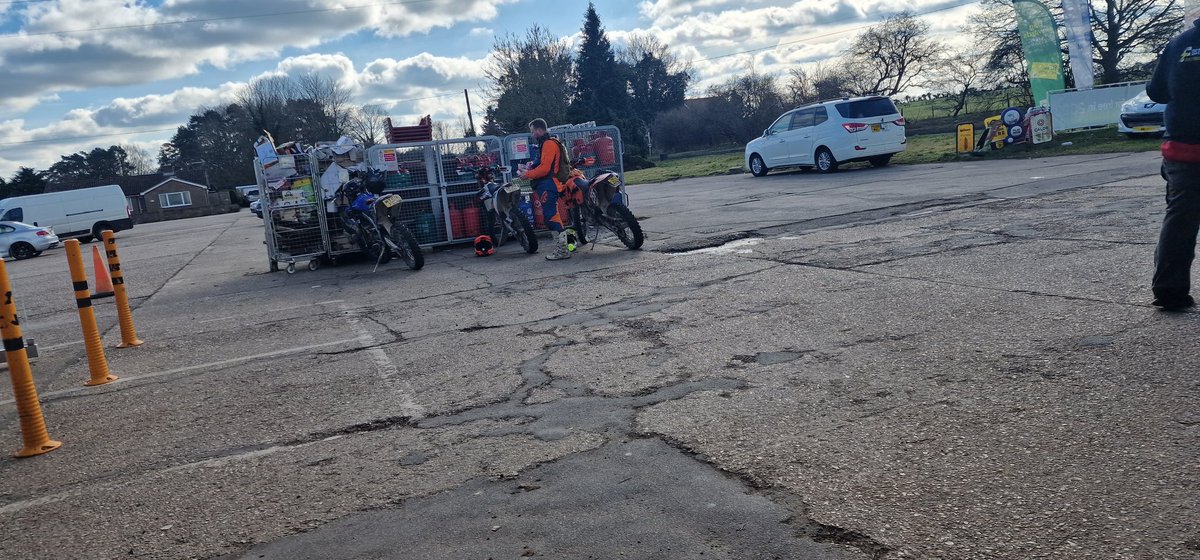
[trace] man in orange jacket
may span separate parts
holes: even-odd
[[[559,178],[568,172],[565,150],[561,143],[549,136],[547,123],[544,119],[538,118],[529,123],[529,128],[535,143],[539,148],[539,157],[534,166],[522,173],[522,178],[531,180],[535,189],[534,194],[540,201],[546,225],[555,235],[555,248],[553,253],[544,257],[548,260],[563,260],[571,257],[565,233],[565,224],[569,214],[566,202],[560,195],[564,187],[564,180]]]

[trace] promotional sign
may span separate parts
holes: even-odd
[[[984,121],[984,125],[988,130],[984,141],[981,146],[990,143],[994,149],[1001,149],[1006,145],[1004,141],[1008,134],[1008,130],[1003,121],[1001,116],[988,117]]]
[[[1053,140],[1052,123],[1050,110],[1043,108],[1037,108],[1030,110],[1028,116],[1031,135],[1031,140],[1034,145],[1046,143]]]
[[[1026,131],[1023,125],[1024,119],[1024,114],[1019,108],[1008,108],[1001,112],[1001,120],[1006,128],[1006,133],[1003,141],[1007,144],[1023,143]]]
[[[960,123],[957,127],[957,153],[967,153],[974,150],[975,136],[975,129],[973,123]]]
[[[1031,84],[1031,91],[1036,106],[1048,105],[1048,92],[1065,89],[1057,22],[1046,6],[1037,0],[1014,0],[1014,6],[1016,10],[1020,36]]]
[[[1081,89],[1091,89],[1094,85],[1093,50],[1093,33],[1091,25],[1091,6],[1089,0],[1063,0],[1064,24],[1068,46],[1069,57],[1076,88]]]

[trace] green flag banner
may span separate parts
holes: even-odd
[[[1036,106],[1048,104],[1048,92],[1065,89],[1062,58],[1059,40],[1058,26],[1048,8],[1038,0],[1014,0],[1018,26],[1030,81],[1033,98]]]

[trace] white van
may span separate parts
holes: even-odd
[[[41,227],[51,227],[61,238],[78,237],[86,241],[99,237],[103,230],[121,231],[133,228],[132,214],[123,191],[117,184],[74,190],[0,199],[0,221],[22,222]]]

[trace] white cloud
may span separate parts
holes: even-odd
[[[99,86],[123,86],[197,74],[207,66],[226,67],[240,62],[274,58],[285,48],[310,48],[365,29],[385,38],[399,37],[468,22],[490,21],[496,17],[498,6],[516,0],[431,0],[413,4],[365,3],[359,0],[257,0],[252,5],[242,0],[168,0],[159,7],[122,0],[61,0],[26,5],[22,11],[20,32],[0,36],[0,108],[21,113],[36,105],[40,96],[57,92],[83,90]],[[203,23],[179,24],[183,20],[208,20]],[[268,17],[244,17],[249,14],[279,14]],[[94,30],[80,33],[69,32],[82,29]]]
[[[495,36],[495,32],[493,29],[485,27],[475,27],[470,30],[469,35],[475,37],[490,37]]]
[[[0,152],[0,176],[8,177],[21,165],[45,169],[63,155],[98,146],[106,146],[132,139],[140,145],[157,147],[170,138],[175,127],[186,123],[189,116],[201,107],[214,107],[233,102],[246,82],[229,82],[212,88],[186,87],[168,93],[114,99],[98,107],[72,109],[60,120],[45,126],[28,127],[24,119],[0,120],[0,137],[5,144]],[[315,73],[335,79],[352,93],[358,104],[380,104],[390,111],[397,123],[414,123],[427,113],[438,119],[455,120],[466,114],[462,89],[476,90],[483,78],[482,69],[485,61],[459,57],[442,57],[424,53],[404,59],[383,58],[368,62],[359,68],[343,53],[302,55],[281,60],[275,68],[251,79],[275,75]],[[483,100],[473,93],[477,111],[481,113]],[[57,142],[48,139],[87,137]],[[134,134],[151,128],[157,131],[149,134]]]

